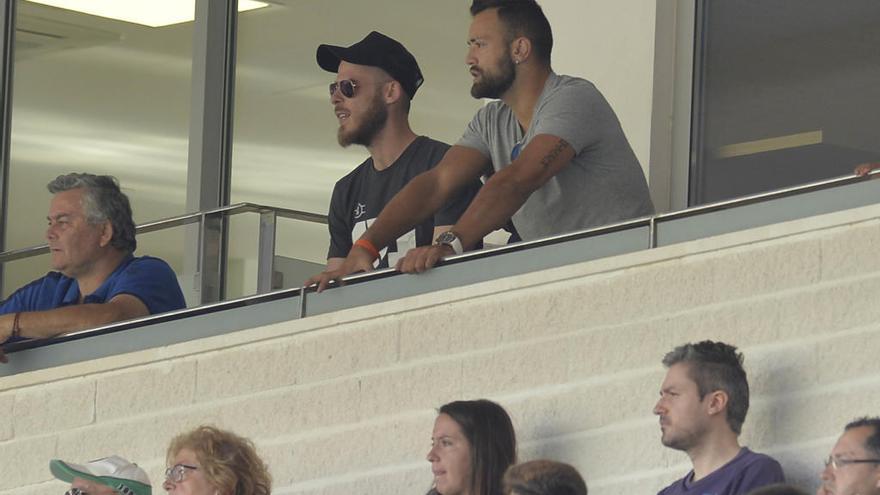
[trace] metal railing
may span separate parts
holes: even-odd
[[[420,277],[399,276],[394,269],[386,269],[344,277],[345,289],[316,294],[313,288],[302,287],[272,291],[223,302],[214,302],[196,307],[82,331],[43,341],[24,341],[5,346],[7,352],[24,352],[26,359],[0,367],[0,376],[133,350],[159,346],[384,301],[550,268],[687,241],[783,221],[880,203],[880,182],[854,176],[837,178],[633,220],[582,231],[471,252],[441,260],[440,266],[448,267]],[[276,217],[291,218],[313,222],[325,222],[323,216],[251,204],[242,204],[201,213],[191,214],[141,225],[139,233],[204,221],[207,216],[257,212],[261,214],[260,267],[263,288],[272,265]],[[45,248],[41,246],[0,254],[0,261],[15,259]],[[108,340],[100,346],[82,344],[81,340],[99,335]],[[147,325],[155,326],[158,331],[144,332],[129,331]],[[58,343],[70,343],[63,349],[47,349]],[[464,262],[479,262],[479,269],[472,268]],[[875,171],[872,176],[880,179],[880,171]]]

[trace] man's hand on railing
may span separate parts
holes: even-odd
[[[304,285],[307,287],[317,284],[317,292],[322,292],[333,280],[342,286],[342,277],[355,273],[372,271],[375,257],[368,251],[358,246],[354,246],[339,268],[334,270],[325,271],[308,279]]]
[[[866,163],[858,165],[854,170],[854,174],[860,176],[864,176],[868,174],[872,171],[880,168],[880,162],[875,163]]]
[[[421,273],[435,266],[442,258],[455,254],[451,246],[444,244],[437,244],[426,246],[410,249],[405,256],[399,260],[396,266],[397,270],[404,273]]]

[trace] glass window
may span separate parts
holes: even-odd
[[[470,79],[464,64],[465,44],[470,18],[467,5],[457,2],[426,0],[409,1],[385,0],[378,1],[344,0],[329,4],[325,2],[282,2],[239,17],[232,185],[232,202],[254,202],[326,215],[334,183],[368,157],[367,149],[356,145],[343,149],[336,142],[337,124],[329,100],[327,86],[336,76],[319,68],[315,60],[317,45],[324,43],[347,46],[360,40],[372,30],[377,30],[402,42],[417,59],[425,77],[425,82],[412,102],[410,121],[415,132],[452,144],[458,139],[481,102],[469,97]],[[289,221],[279,223],[276,253],[280,256],[324,265],[330,239],[325,226]],[[253,238],[232,226],[231,242],[251,243]],[[246,252],[231,245],[230,266],[235,263],[235,253]]]
[[[880,75],[880,31],[876,28],[880,15],[880,3],[875,0],[739,0],[735,2],[702,0],[699,4],[701,37],[697,52],[690,204],[701,204],[852,173],[856,163],[880,160],[880,112],[880,92],[876,91]]]
[[[185,200],[191,80],[192,21],[155,28],[19,0],[17,8],[8,217],[6,250],[44,243],[45,219],[50,197],[44,185],[59,174],[75,171],[115,175],[131,200],[137,224],[185,212]],[[155,233],[142,239],[137,254],[148,254],[166,259],[180,274],[183,249],[183,232]],[[7,264],[4,268],[4,295],[49,270],[45,256]]]

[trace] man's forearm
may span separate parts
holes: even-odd
[[[391,242],[428,218],[443,205],[447,198],[444,194],[435,187],[435,183],[431,178],[430,174],[421,174],[413,179],[399,192],[392,199],[384,208],[363,236],[379,249],[388,246]]]
[[[49,338],[71,332],[99,326],[126,319],[131,317],[113,304],[82,304],[63,307],[45,311],[25,312],[20,312],[18,325],[20,332],[19,336],[26,338]],[[1,316],[0,327],[6,331],[6,335],[11,334],[15,314],[9,314]]]
[[[497,180],[490,180],[482,187],[466,211],[452,229],[458,236],[465,250],[471,249],[489,233],[505,226],[514,213],[525,203],[531,193],[532,189],[505,178],[496,176]]]

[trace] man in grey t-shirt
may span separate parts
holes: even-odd
[[[501,99],[479,110],[461,139],[435,168],[416,177],[391,200],[338,269],[312,277],[307,283],[318,283],[318,290],[348,274],[371,269],[376,252],[423,219],[427,218],[468,181],[485,174],[490,176],[483,188],[452,229],[438,236],[433,245],[412,249],[396,266],[403,272],[423,272],[442,258],[475,246],[487,233],[506,225],[510,219],[524,241],[653,214],[646,179],[612,109],[592,84],[582,79],[555,75],[550,65],[552,38],[550,25],[537,3],[531,0],[480,0],[473,3],[466,61],[473,79],[472,97]]]

